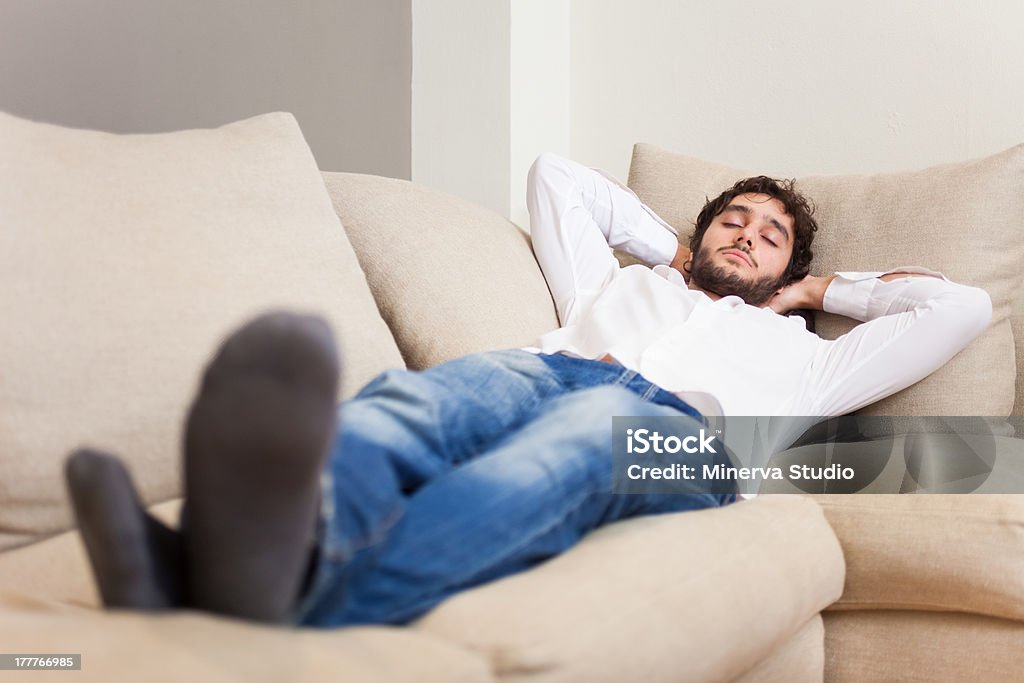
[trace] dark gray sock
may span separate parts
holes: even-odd
[[[72,506],[103,603],[106,607],[151,610],[179,607],[183,604],[183,571],[180,536],[147,513],[139,500],[127,469],[116,456],[85,449],[71,453],[65,464],[65,475]]]
[[[188,603],[200,609],[258,621],[281,622],[289,618],[305,576],[319,504],[319,478],[337,422],[336,392],[340,365],[331,331],[323,319],[286,313],[273,313],[259,317],[230,336],[207,367],[187,421],[185,437],[185,503],[183,521]]]

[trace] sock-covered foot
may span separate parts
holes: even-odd
[[[180,536],[147,513],[139,500],[128,472],[120,460],[111,455],[83,449],[70,454],[65,464],[65,475],[72,506],[103,603],[106,607],[148,610],[165,609],[182,606],[182,589],[183,573]]]
[[[254,320],[230,336],[207,367],[187,421],[185,439],[185,477],[186,497],[183,520],[188,596],[191,607],[258,621],[279,622],[289,618],[305,575],[319,505],[319,477],[336,424],[336,402],[339,362],[331,330],[321,318],[274,312]]]

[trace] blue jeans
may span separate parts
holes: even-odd
[[[539,355],[517,349],[466,356],[421,372],[393,370],[382,373],[340,407],[340,423],[323,476],[317,552],[294,621],[300,625],[326,627],[354,624],[408,622],[457,592],[531,567],[570,548],[587,532],[608,523],[633,516],[720,506],[736,500],[733,493],[615,495],[611,491],[611,416],[693,416],[694,434],[703,424],[700,415],[685,402],[621,366],[558,355]]]

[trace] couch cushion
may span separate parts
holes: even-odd
[[[885,270],[904,265],[919,265],[940,270],[953,280],[984,288],[991,296],[994,308],[991,328],[945,366],[920,383],[861,411],[867,414],[904,415],[1010,415],[1015,392],[1014,345],[1008,318],[1024,272],[1024,241],[1017,238],[1024,218],[1024,144],[987,158],[910,172],[862,176],[819,176],[800,178],[799,187],[817,204],[820,229],[815,241],[812,272]],[[671,153],[645,143],[635,145],[628,183],[646,203],[688,237],[706,197],[713,197],[750,172]],[[832,315],[818,314],[817,330],[828,339],[848,331],[856,322]],[[780,175],[778,169],[765,170]]]
[[[394,342],[379,316],[356,259],[333,210],[313,158],[292,115],[277,112],[214,129],[147,135],[117,135],[34,123],[0,113],[0,314],[5,337],[0,349],[0,550],[70,527],[61,471],[67,451],[82,444],[119,451],[127,460],[147,503],[168,499],[179,494],[178,440],[183,416],[204,364],[219,340],[234,327],[265,308],[286,307],[321,313],[334,325],[346,353],[344,393],[352,393],[380,370],[402,364]]]
[[[324,173],[326,185],[360,261],[381,312],[392,331],[408,366],[419,370],[468,353],[530,345],[541,335],[559,326],[553,304],[525,233],[503,217],[466,201],[407,181],[345,173]]]
[[[960,683],[964,681],[983,681],[987,683],[1019,683],[1024,667],[1024,623],[964,614],[927,612],[877,611],[824,613],[826,654],[825,680],[831,683],[889,683],[897,679],[903,683]]]
[[[822,683],[824,668],[824,629],[822,617],[818,614],[809,619],[800,630],[763,660],[738,678],[732,683]]]
[[[721,508],[640,518],[611,524],[589,535],[580,545],[530,571],[455,596],[416,622],[418,628],[459,643],[489,659],[498,676],[507,681],[691,681],[730,681],[752,668],[796,634],[813,616],[839,596],[843,577],[843,557],[832,532],[815,503],[802,496],[770,496]]]
[[[1016,351],[1016,372],[1018,376],[1024,371],[1024,314],[1019,313],[1011,316],[1011,325],[1015,343]],[[1016,385],[1016,395],[1012,414],[1018,416],[1024,416],[1024,379],[1018,378]]]
[[[83,543],[78,530],[70,530],[37,542],[0,553],[0,587],[25,595],[82,607],[99,607],[100,600]],[[149,507],[149,513],[172,528],[177,528],[182,499],[178,498]]]
[[[1024,508],[1024,497],[1011,495],[979,494],[971,495],[817,495],[812,497],[821,505],[842,546],[847,566],[845,589],[834,609],[907,609],[969,612],[1024,621]]]
[[[6,652],[81,654],[81,671],[34,672],[30,680],[68,680],[102,683],[125,680],[176,683],[184,681],[255,683],[275,681],[390,683],[405,681],[412,683],[444,682],[487,683],[495,681],[485,662],[455,646],[409,629],[366,627],[334,630],[288,629],[265,626],[189,611],[170,612],[157,615],[123,611],[102,612],[71,608],[0,591],[0,639]]]

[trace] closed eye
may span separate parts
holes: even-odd
[[[772,247],[778,247],[777,243],[769,237],[762,235],[762,239],[769,243]],[[744,227],[739,224],[727,222],[722,225],[732,228],[740,229]]]

